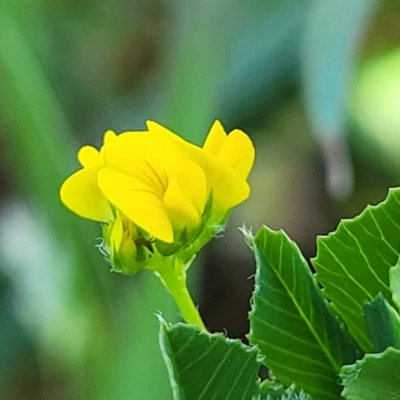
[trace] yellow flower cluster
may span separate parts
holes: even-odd
[[[156,251],[167,256],[193,247],[192,253],[197,251],[215,234],[215,230],[224,223],[230,210],[248,197],[250,192],[247,178],[254,161],[254,148],[248,136],[240,130],[234,130],[228,135],[219,121],[215,121],[202,148],[187,142],[158,123],[147,121],[147,131],[128,131],[117,135],[111,131],[107,131],[100,151],[91,146],[84,146],[79,150],[78,159],[83,168],[66,179],[60,190],[61,201],[71,210],[82,217],[104,223],[103,233],[106,251],[117,270],[132,273],[146,266],[147,260]]]

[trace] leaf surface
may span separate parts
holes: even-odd
[[[395,309],[391,306],[381,294],[379,294],[373,301],[364,304],[365,317],[372,341],[376,352],[381,352],[391,346],[400,349],[400,319],[398,314]]]
[[[322,295],[305,260],[294,242],[282,231],[278,232],[262,227],[255,238],[248,237],[255,252],[257,264],[256,286],[253,298],[253,306],[250,316],[251,330],[249,336],[250,342],[258,346],[265,358],[265,362],[277,379],[288,386],[294,383],[298,389],[302,389],[317,399],[340,399],[341,388],[338,383],[337,376],[343,364],[354,362],[357,356],[357,351],[354,344]]]
[[[400,259],[398,259],[396,265],[389,270],[389,277],[390,287],[392,294],[392,298],[398,309],[400,309]]]
[[[343,397],[350,400],[375,400],[379,399],[390,400],[396,400],[400,398],[400,376],[399,372],[400,360],[400,350],[389,347],[382,353],[365,355],[363,359],[358,361],[352,365],[348,365],[343,367],[340,375],[345,387],[342,394]]]
[[[255,348],[251,349],[242,344],[239,340],[228,339],[222,334],[211,334],[204,331],[200,331],[196,326],[179,323],[171,326],[161,320],[160,341],[162,352],[169,374],[175,400],[250,400],[257,397],[259,389],[257,374],[260,366]]]
[[[334,233],[317,238],[317,256],[312,261],[317,273],[316,278],[324,287],[323,293],[331,301],[333,306],[348,326],[350,332],[364,350],[369,353],[373,350],[373,346],[364,317],[363,305],[367,301],[371,301],[381,292],[388,302],[393,305],[392,295],[389,285],[389,270],[397,261],[399,255],[400,235],[400,189],[390,189],[388,196],[385,201],[376,206],[369,206],[358,216],[351,220],[343,220]]]

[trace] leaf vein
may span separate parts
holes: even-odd
[[[198,397],[198,400],[201,400],[205,394],[207,394],[208,389],[212,383],[215,379],[219,371],[222,367],[224,365],[225,361],[233,350],[234,348],[232,345],[230,348],[225,354],[223,358],[219,363],[218,365],[214,370],[212,374],[204,388]]]
[[[285,353],[290,355],[291,359],[297,358],[300,359],[305,360],[315,365],[320,367],[320,368],[329,370],[331,372],[335,372],[334,370],[324,363],[314,358],[311,358],[301,354],[297,353],[293,353],[292,351],[288,350],[283,347],[275,345],[270,342],[265,342],[267,341],[260,340],[259,343],[267,347],[270,347],[274,349],[279,352]],[[321,352],[321,356],[322,354],[324,357],[324,353]]]
[[[181,375],[189,369],[196,364],[202,359],[208,355],[212,350],[218,342],[217,341],[213,341],[215,342],[211,344],[205,352],[204,352],[198,357],[190,363],[185,366],[180,372]]]
[[[262,324],[266,326],[267,328],[278,331],[281,335],[284,335],[290,337],[294,342],[298,342],[310,347],[313,347],[319,350],[321,350],[319,346],[316,344],[309,341],[306,341],[299,338],[293,335],[289,332],[285,330],[281,329],[281,328],[266,321],[255,315],[253,315],[252,318],[258,321]],[[257,342],[259,342],[259,339],[257,339]]]
[[[320,244],[322,246],[328,251],[336,262],[341,268],[341,269],[348,278],[366,294],[370,300],[374,297],[360,284],[358,282],[348,271],[332,250],[328,247],[324,241],[321,241]]]
[[[240,377],[241,377],[243,372],[251,359],[250,355],[248,358],[241,368],[239,372],[238,372],[234,381],[232,384],[230,389],[226,396],[225,400],[229,400],[229,399],[231,395],[234,391],[234,389],[238,382]]]
[[[344,223],[345,228],[356,244],[359,250],[359,252],[363,258],[365,262],[365,264],[367,268],[372,274],[375,278],[386,290],[390,291],[390,289],[380,278],[372,267],[369,259],[365,253],[364,249],[361,245],[358,239]],[[371,294],[371,299],[373,298]]]

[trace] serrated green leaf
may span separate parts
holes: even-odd
[[[166,363],[175,400],[250,400],[257,397],[259,389],[259,385],[257,376],[260,365],[257,350],[246,347],[238,340],[227,339],[223,334],[212,334],[199,330],[196,326],[179,323],[171,326],[161,320],[160,341],[163,356]]]
[[[303,389],[317,399],[339,399],[341,388],[336,379],[342,365],[354,361],[358,355],[354,344],[320,292],[308,266],[295,243],[282,231],[276,232],[263,226],[252,241],[257,263],[256,286],[253,298],[253,308],[250,314],[251,331],[249,335],[250,342],[258,346],[262,354],[266,356],[265,362],[277,379],[287,385],[294,383],[298,389]]]
[[[260,385],[260,398],[264,398],[268,396],[272,399],[280,398],[285,392],[286,388],[285,387],[282,383],[271,380],[264,380]]]
[[[363,359],[358,361],[352,365],[343,366],[340,376],[345,387],[341,395],[349,400],[396,400],[400,399],[400,350],[389,347],[384,352],[377,354],[366,354]]]
[[[396,311],[386,300],[381,293],[374,299],[370,302],[365,303],[364,307],[365,317],[372,341],[376,352],[381,352],[386,348],[391,346],[400,349],[400,318]]]
[[[312,400],[311,396],[310,396],[302,391],[297,391],[294,385],[289,386],[291,387],[286,388],[281,384],[276,383],[271,381],[264,381],[262,384],[263,388],[259,388],[261,393],[258,400]]]
[[[381,292],[388,302],[393,304],[389,283],[389,270],[396,262],[399,255],[400,233],[400,189],[391,189],[385,201],[376,206],[368,206],[361,215],[351,220],[343,220],[335,232],[317,239],[317,256],[312,261],[317,273],[316,278],[324,287],[324,294],[331,301],[333,306],[348,326],[350,332],[364,350],[369,352],[373,350],[373,346],[363,314],[363,306],[366,301],[371,301]]]
[[[392,292],[392,298],[398,309],[400,309],[400,259],[398,259],[395,266],[389,269],[389,276],[390,288]]]

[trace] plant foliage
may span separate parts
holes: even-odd
[[[363,307],[366,301],[372,301],[380,292],[389,303],[393,304],[392,295],[389,283],[389,269],[395,265],[399,255],[400,233],[400,189],[391,189],[386,200],[377,206],[368,206],[361,215],[351,220],[343,220],[339,225],[337,230],[327,236],[320,237],[317,242],[317,257],[312,261],[317,273],[317,279],[323,285],[325,296],[330,299],[332,305],[347,325],[350,332],[363,349],[365,351],[373,351],[373,346],[364,317]]]
[[[209,400],[213,399],[238,400],[245,400],[254,398],[258,393],[258,382],[257,375],[260,364],[256,349],[248,348],[238,340],[227,339],[223,334],[210,334],[192,325],[187,325],[179,323],[171,326],[161,320],[160,342],[163,355],[167,365],[175,400]]]
[[[343,400],[400,399],[400,318],[399,314],[400,294],[400,189],[391,189],[385,201],[375,206],[369,206],[358,216],[351,220],[342,220],[336,231],[317,240],[317,257],[312,261],[318,273],[313,273],[297,246],[284,232],[262,227],[256,235],[243,231],[245,236],[255,255],[257,269],[250,318],[249,348],[220,334],[210,334],[188,325],[180,324],[171,326],[162,321],[160,340],[176,399],[184,399],[301,400]],[[261,360],[269,369],[270,378],[259,385],[256,375]]]
[[[384,352],[376,354],[366,354],[363,359],[356,362],[355,364],[343,367],[341,374],[340,373],[344,386],[343,397],[347,399],[361,400],[373,400],[377,399],[394,400],[400,398],[400,376],[399,372],[400,358],[400,350],[389,347]]]
[[[357,354],[357,349],[319,289],[306,262],[295,243],[290,240],[284,232],[275,232],[263,226],[252,242],[257,262],[256,288],[253,299],[253,309],[250,315],[251,329],[249,336],[250,342],[258,346],[265,359],[266,364],[280,381],[288,385],[294,383],[317,398],[338,399],[341,389],[337,381],[337,374],[343,364],[355,361]]]

